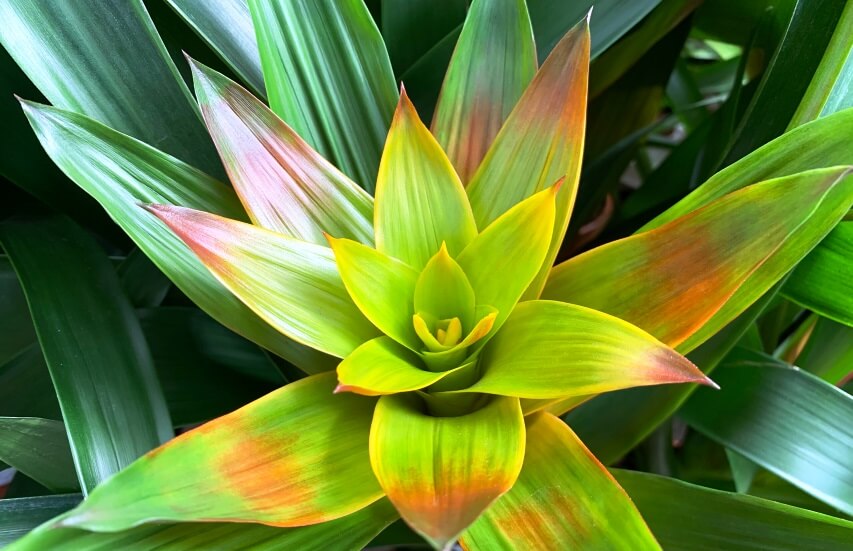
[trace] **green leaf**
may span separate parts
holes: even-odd
[[[189,247],[220,282],[269,324],[296,341],[336,357],[343,357],[378,333],[353,303],[339,276],[332,251],[326,247],[298,240],[249,224],[186,208],[163,205],[152,205],[147,208],[170,228]]]
[[[63,414],[81,486],[85,493],[144,453],[172,437],[171,422],[145,339],[129,302],[122,291],[113,267],[91,238],[72,222],[62,217],[52,217],[30,222],[7,222],[0,227],[0,241],[11,259],[27,298],[31,314]]]
[[[368,191],[372,191],[382,148],[397,98],[396,87],[390,62],[379,32],[362,0],[293,0],[285,2],[270,0],[248,0],[259,46],[267,92],[272,110],[278,115],[315,149]]]
[[[569,260],[554,269],[542,297],[578,304],[608,313],[634,324],[682,352],[690,351],[716,333],[768,290],[831,230],[853,203],[853,177],[848,177],[848,167],[840,167],[806,172],[757,184],[730,194],[694,212],[657,229],[612,242]]]
[[[585,16],[594,7],[593,17],[591,18],[592,56],[597,57],[661,3],[661,0],[581,0],[567,4],[559,0],[527,0],[528,7],[536,39],[540,62],[545,59],[563,36],[574,24]]]
[[[21,349],[19,354],[0,366],[0,416],[40,417],[56,420],[62,419],[62,415],[42,351],[33,334],[33,344]]]
[[[9,551],[40,551],[47,549],[62,551],[103,551],[107,549],[134,549],[140,547],[173,551],[192,549],[250,549],[258,551],[272,551],[284,549],[296,549],[308,551],[321,551],[327,549],[361,549],[398,517],[395,509],[387,500],[383,499],[357,512],[339,519],[309,526],[290,528],[280,528],[258,524],[225,522],[219,523],[192,523],[144,525],[120,532],[106,533],[91,532],[70,528],[54,528],[44,527],[35,531],[13,546]]]
[[[527,418],[527,440],[523,468],[513,488],[488,509],[461,538],[464,548],[473,551],[499,549],[615,549],[635,551],[660,548],[628,496],[571,430],[559,419],[549,414],[537,414]]]
[[[425,370],[420,360],[416,355],[386,335],[366,342],[343,360],[337,369],[339,384],[335,392],[346,391],[371,396],[413,391],[421,389],[431,385],[454,371],[434,372]]]
[[[119,225],[171,280],[194,302],[224,325],[282,356],[306,371],[313,372],[331,368],[334,364],[328,357],[290,341],[258,317],[218,282],[188,248],[170,231],[139,207],[139,203],[175,204],[212,212],[233,218],[242,218],[243,212],[233,191],[222,184],[176,159],[79,115],[45,106],[25,103],[24,108],[40,140],[50,156],[77,184],[97,199]]]
[[[525,0],[475,0],[472,4],[446,73],[431,127],[433,133],[456,169],[463,183],[467,183],[476,170],[502,125],[535,74],[537,67],[535,45]]]
[[[805,257],[797,266],[791,275],[782,291],[787,298],[823,316],[853,327],[853,249],[853,221],[839,223],[812,253]]]
[[[614,470],[613,474],[631,497],[664,549],[675,551],[763,551],[771,549],[788,549],[802,551],[819,551],[848,548],[853,534],[853,522],[759,498],[729,493],[688,484],[671,478],[623,470]]]
[[[381,498],[383,493],[369,469],[368,438],[375,400],[351,394],[330,395],[334,388],[334,373],[330,372],[299,380],[236,411],[182,435],[142,458],[100,486],[77,508],[61,519],[60,525],[99,531],[119,531],[148,521],[232,521],[255,522],[285,527],[302,526],[336,519],[355,512]]]
[[[853,415],[853,396],[805,372],[792,369],[768,356],[736,350],[714,374],[723,389],[712,396],[700,390],[681,408],[681,415],[695,428],[848,515],[853,513],[853,468],[848,460],[853,454],[853,432],[848,421]]]
[[[401,75],[419,59],[425,55],[440,41],[451,32],[456,37],[465,19],[468,1],[464,0],[444,0],[438,10],[432,0],[381,0],[381,31],[396,75]]]
[[[346,237],[367,243],[373,242],[373,199],[311,148],[269,109],[247,91],[223,75],[196,62],[191,61],[197,97],[206,123],[222,158],[227,172],[249,215],[255,224],[297,239],[325,245],[324,232],[340,237]]]
[[[254,93],[263,97],[265,90],[260,57],[251,16],[247,0],[227,0],[216,2],[199,2],[192,0],[166,0],[175,11],[241,79],[245,83],[251,88]]]
[[[520,470],[524,456],[524,422],[518,399],[497,397],[481,409],[465,415],[450,417],[435,417],[425,414],[423,400],[412,394],[397,394],[381,397],[377,405],[370,436],[370,457],[374,472],[388,497],[408,524],[440,550],[454,541],[495,499],[512,487]]]
[[[192,104],[192,99],[169,56],[141,0],[107,4],[94,0],[49,5],[35,0],[5,3],[0,8],[0,20],[4,21],[0,34],[0,42],[52,104],[60,108],[84,114],[121,132],[130,135],[211,173],[221,174],[221,167],[211,143]]]
[[[544,63],[509,116],[473,177],[467,189],[478,228],[485,228],[516,204],[563,179],[563,185],[557,197],[556,220],[548,253],[528,291],[527,298],[537,298],[566,231],[577,188],[583,149],[590,39],[588,20],[584,19],[567,34]]]
[[[7,256],[0,256],[0,336],[0,365],[4,364],[20,353],[23,348],[36,340],[35,332],[29,314],[25,297],[22,291],[16,274]]]
[[[594,394],[630,387],[672,383],[695,382],[713,385],[692,363],[642,330],[622,320],[584,307],[554,301],[527,301],[518,305],[501,329],[484,348],[479,364],[481,378],[465,391],[514,396],[536,399],[556,398]]]
[[[825,318],[819,318],[811,330],[805,346],[794,362],[797,366],[811,373],[832,384],[839,384],[847,377],[853,364],[853,327],[840,324]]]
[[[134,248],[116,268],[116,271],[123,289],[128,298],[135,307],[155,307],[162,303],[171,287],[171,282],[140,249]]]
[[[495,331],[510,314],[513,308],[538,273],[546,257],[553,230],[557,199],[560,186],[556,185],[537,193],[511,208],[483,230],[456,259],[468,278],[473,289],[477,304],[491,306],[497,310],[498,315],[495,325]]]
[[[428,129],[424,126],[404,90],[401,96],[385,146],[377,180],[375,208],[375,236],[377,249],[401,260],[417,270],[421,269],[445,242],[451,255],[458,255],[477,234],[477,227],[464,188],[446,155]]]
[[[0,499],[0,547],[4,547],[14,542],[42,523],[72,508],[80,502],[82,496],[77,494],[62,495],[9,499]]]
[[[476,320],[474,319],[476,302],[474,291],[460,265],[449,255],[447,248],[443,245],[436,255],[431,258],[417,279],[414,291],[414,309],[416,313],[422,314],[426,313],[440,320],[457,317],[462,321],[463,331],[471,329]]]
[[[30,477],[55,492],[79,490],[79,486],[65,428],[62,422],[30,417],[0,417],[0,460]]]

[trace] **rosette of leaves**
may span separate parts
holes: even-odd
[[[587,19],[568,32],[538,69],[525,2],[478,2],[472,5],[446,77],[431,129],[426,128],[403,90],[381,156],[373,197],[333,165],[249,92],[217,72],[192,61],[197,99],[224,165],[251,223],[191,208],[164,199],[135,207],[162,240],[178,237],[171,255],[194,255],[244,306],[288,339],[290,350],[314,349],[301,366],[315,373],[172,440],[97,487],[81,505],[42,529],[68,526],[109,533],[156,521],[250,522],[296,530],[317,529],[338,532],[366,526],[377,532],[399,516],[438,549],[459,541],[466,549],[657,548],[657,542],[626,493],[557,415],[604,391],[668,383],[714,384],[683,355],[718,331],[771,287],[846,214],[853,200],[853,181],[846,166],[803,172],[720,193],[649,230],[586,252],[552,268],[567,228],[577,188],[583,147],[590,43]],[[26,111],[49,153],[74,177],[49,137],[67,114],[28,103]],[[133,238],[152,247],[138,228]],[[329,90],[347,102],[347,90]]]

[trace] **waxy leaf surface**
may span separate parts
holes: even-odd
[[[254,522],[287,527],[308,525],[335,519],[357,511],[381,498],[383,493],[369,469],[368,438],[375,400],[350,394],[331,396],[336,382],[332,372],[306,378],[282,388],[238,410],[182,435],[143,457],[92,492],[84,503],[61,520],[61,525],[108,532],[122,530],[150,521],[222,521]]]
[[[481,378],[466,391],[541,399],[587,395],[630,387],[670,383],[696,382],[709,384],[707,378],[691,362],[644,331],[622,320],[584,307],[554,301],[527,301],[518,305],[499,331],[484,349],[480,360]]]
[[[456,259],[467,276],[474,291],[477,304],[496,308],[498,317],[494,326],[498,327],[504,321],[538,272],[542,262],[546,257],[554,223],[555,209],[555,197],[559,194],[557,185],[542,191],[514,206],[481,232]]]
[[[236,196],[228,187],[180,161],[142,143],[112,130],[84,116],[40,105],[25,102],[24,109],[41,143],[54,162],[79,186],[96,199],[148,257],[196,304],[227,327],[283,357],[308,372],[318,372],[333,367],[329,357],[289,340],[260,318],[222,286],[181,240],[149,214],[139,208],[139,203],[173,204],[197,209],[239,219],[244,215]]]
[[[498,397],[479,410],[459,417],[432,417],[425,412],[423,403],[416,395],[385,395],[379,399],[370,436],[370,458],[375,473],[386,494],[406,522],[438,548],[452,541],[498,497],[512,486],[521,467],[525,442],[523,417],[518,399]]]
[[[415,351],[420,350],[420,342],[412,325],[413,299],[418,273],[406,264],[373,248],[350,240],[329,238],[329,242],[332,248],[340,277],[352,300],[369,320],[384,333]]]
[[[448,155],[464,184],[470,180],[502,125],[535,74],[537,67],[535,43],[525,0],[475,0],[471,5],[444,80],[431,127],[433,133]]]
[[[576,192],[582,158],[585,123],[590,40],[588,22],[585,18],[563,38],[546,60],[509,116],[471,181],[467,189],[478,227],[484,228],[513,206],[564,178],[564,184],[557,198],[557,212],[548,254],[528,294],[531,299],[536,297],[555,257],[567,227]]]
[[[368,194],[317,153],[261,102],[244,89],[224,76],[196,62],[191,62],[197,97],[207,125],[231,180],[253,222],[268,229],[299,239],[326,245],[323,232],[368,243],[373,241],[373,200]]]
[[[344,357],[362,343],[377,335],[377,331],[352,302],[339,276],[332,251],[322,246],[296,240],[249,224],[186,208],[152,204],[147,208],[169,226],[198,256],[219,281],[255,312],[279,331],[304,344],[337,357]]]
[[[415,312],[422,315],[426,314],[438,319],[449,319],[457,316],[461,321],[464,329],[470,330],[474,322],[476,299],[474,291],[461,267],[449,254],[444,244],[436,255],[431,258],[419,276],[415,287],[414,298],[414,308]]]
[[[386,335],[369,341],[362,345],[340,363],[337,370],[339,384],[335,392],[347,391],[370,396],[412,391],[424,388],[443,378],[448,372],[433,372],[425,370],[419,358],[410,351]]]
[[[527,446],[522,470],[513,488],[491,506],[468,530],[461,539],[462,547],[468,551],[531,549],[613,549],[632,551],[660,548],[630,498],[570,429],[558,418],[546,413],[539,413],[527,418]]]
[[[205,523],[149,524],[114,533],[92,532],[71,528],[53,528],[48,525],[31,533],[17,543],[10,551],[41,551],[48,549],[59,551],[106,551],[118,549],[156,549],[160,551],[185,551],[189,549],[250,549],[254,551],[279,551],[286,549],[305,551],[323,551],[331,549],[362,549],[386,527],[399,518],[394,508],[387,499],[382,499],[358,511],[338,519],[308,526],[282,528],[250,523],[223,522]]]
[[[377,180],[374,226],[377,249],[401,260],[419,271],[445,242],[451,255],[457,255],[478,233],[468,199],[458,176],[440,145],[421,121],[410,100],[403,91],[385,144]]]
[[[555,266],[542,297],[583,305],[614,315],[640,327],[674,348],[692,339],[678,349],[686,352],[716,332],[753,302],[803,257],[837,222],[853,202],[853,178],[847,176],[848,169],[843,167],[811,171],[761,183],[730,194],[694,212],[657,229],[612,242]],[[725,305],[725,316],[715,316],[713,325],[707,322]]]
[[[383,144],[397,97],[396,85],[388,55],[376,25],[362,0],[287,0],[249,0],[262,63],[266,89],[272,110],[313,147],[368,191],[372,190]]]

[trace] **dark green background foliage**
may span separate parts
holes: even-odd
[[[171,283],[94,201],[47,159],[14,95],[81,113],[164,151],[225,182],[224,172],[185,85],[191,77],[181,51],[229,75],[263,98],[266,91],[246,0],[152,0],[43,2],[16,0],[24,9],[0,8],[2,26],[13,10],[31,42],[11,29],[0,33],[0,196],[0,468],[18,469],[0,502],[0,546],[72,506],[97,483],[184,428],[224,414],[302,375],[298,368],[213,321]],[[689,395],[666,388],[639,389],[602,395],[568,414],[565,419],[624,485],[666,549],[853,549],[849,517],[853,512],[853,400],[848,393],[853,361],[853,223],[849,215],[782,283],[689,357],[724,387],[719,393],[703,388]],[[792,128],[853,106],[853,2],[841,0],[527,0],[540,60],[592,4],[592,61],[585,159],[577,207],[559,260],[636,231],[715,173]],[[368,0],[367,5],[386,42],[396,79],[404,82],[424,121],[429,119],[467,9],[463,0],[386,0]],[[420,544],[406,528],[394,524],[376,544]],[[74,545],[119,545],[123,538],[74,532]],[[222,535],[235,545],[268,535],[225,527]],[[190,542],[199,532],[190,524],[173,534]],[[853,162],[849,146],[837,164]]]

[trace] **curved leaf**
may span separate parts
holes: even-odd
[[[518,305],[501,329],[484,348],[480,361],[481,378],[463,392],[479,392],[537,399],[580,396],[639,386],[691,382],[714,384],[688,360],[640,329],[622,320],[584,307],[552,301],[527,301]]]
[[[371,322],[383,332],[414,351],[420,350],[420,342],[416,334],[412,323],[414,290],[418,276],[417,272],[402,262],[372,248],[350,240],[329,238],[329,242],[334,253],[337,269],[351,299]]]
[[[660,548],[629,497],[608,472],[564,423],[550,414],[540,413],[527,418],[527,445],[523,466],[514,487],[496,502],[463,535],[461,543],[466,550],[563,549],[616,549],[630,551]]]
[[[853,222],[842,222],[835,227],[814,251],[801,261],[786,282],[781,292],[789,299],[823,316],[848,325],[853,326],[853,253]]]
[[[0,417],[0,460],[48,488],[54,491],[70,490],[77,491],[79,486],[64,424],[59,421],[28,417]]]
[[[20,498],[7,498],[0,500],[0,545],[7,549],[9,544],[22,537],[42,523],[72,508],[82,500],[81,494],[70,494]]]
[[[11,259],[25,293],[41,347],[62,412],[80,484],[85,493],[141,455],[169,439],[173,434],[170,418],[149,350],[137,318],[121,288],[113,267],[98,246],[82,229],[67,218],[57,216],[30,221],[7,222],[0,226],[0,241]]]
[[[110,532],[127,529],[142,523],[156,521],[243,521],[289,527],[320,523],[353,513],[382,498],[382,491],[369,470],[368,438],[375,400],[350,394],[332,395],[335,383],[332,372],[306,378],[276,391],[238,410],[182,435],[140,459],[92,492],[84,503],[57,521],[54,525]]]
[[[251,88],[254,93],[263,96],[265,89],[259,52],[248,4],[247,0],[227,0],[216,2],[198,2],[194,0],[166,0],[175,11],[240,78]]]
[[[477,320],[474,319],[476,303],[474,291],[461,267],[449,254],[444,244],[441,248],[428,262],[417,279],[414,291],[414,311],[419,314],[427,314],[440,320],[458,317],[462,324],[463,331],[471,329]]]
[[[687,352],[718,331],[765,292],[823,238],[853,203],[853,180],[846,167],[810,171],[757,184],[730,194],[665,226],[604,245],[561,264],[554,269],[542,296],[582,305],[611,314],[640,327],[667,344]]]
[[[299,239],[325,245],[324,232],[369,243],[373,240],[373,201],[371,197],[312,149],[267,107],[244,89],[223,75],[191,60],[196,92],[202,113],[231,180],[249,215],[257,225]]]
[[[216,213],[231,218],[242,218],[244,214],[233,191],[222,184],[176,159],[82,116],[41,105],[24,102],[24,109],[39,139],[52,159],[73,181],[96,199],[148,257],[193,301],[213,317],[236,332],[280,355],[306,371],[315,372],[332,368],[334,364],[329,357],[289,340],[257,316],[220,284],[180,240],[153,217],[137,206],[141,203],[173,204]]]
[[[498,317],[494,328],[500,327],[537,273],[546,256],[554,224],[555,208],[555,199],[558,195],[558,184],[536,194],[511,208],[481,232],[456,258],[466,275],[474,291],[477,304],[491,306],[497,310]]]
[[[512,486],[519,472],[524,455],[524,423],[518,399],[498,397],[476,412],[456,417],[433,417],[426,414],[421,399],[411,394],[381,396],[377,405],[370,437],[370,457],[374,471],[384,490],[405,521],[439,549],[451,542],[497,498]]]
[[[259,316],[280,331],[297,341],[334,356],[344,357],[358,346],[376,335],[377,331],[355,306],[341,281],[332,252],[327,248],[290,238],[249,224],[186,208],[163,205],[152,205],[147,208],[170,228],[193,251],[216,278]]]
[[[222,173],[209,138],[201,125],[190,94],[166,50],[141,0],[132,0],[122,3],[105,3],[94,0],[48,4],[34,0],[0,4],[0,20],[5,21],[0,30],[0,41],[32,81],[52,104],[60,108],[84,114],[121,132],[130,135],[211,173]],[[150,108],[156,97],[156,109]]]
[[[445,242],[451,255],[456,255],[476,236],[477,230],[468,200],[459,178],[443,150],[420,120],[414,107],[403,90],[388,135],[377,179],[375,210],[375,236],[377,249],[401,260],[416,269],[421,269]]]
[[[369,396],[392,394],[417,390],[427,387],[454,371],[432,372],[424,369],[418,357],[392,339],[384,336],[369,341],[361,346],[341,362],[337,369],[339,384],[335,392],[347,391]]]
[[[141,546],[164,551],[180,551],[190,549],[250,549],[254,551],[275,551],[283,549],[298,549],[302,551],[321,551],[329,549],[361,549],[399,516],[388,500],[383,499],[356,512],[339,519],[309,526],[290,528],[280,528],[248,523],[192,523],[144,525],[121,532],[107,533],[90,532],[71,528],[40,528],[16,543],[9,551],[41,551],[45,549],[60,551],[104,551],[108,549],[133,549]]]
[[[431,126],[432,131],[455,167],[463,183],[467,183],[473,175],[505,120],[535,74],[537,67],[534,39],[525,0],[475,0],[471,5],[449,66],[446,72]]]
[[[271,108],[279,116],[315,149],[368,191],[372,191],[384,140],[397,98],[396,86],[390,62],[379,32],[362,0],[248,0],[260,51],[265,83]]]

